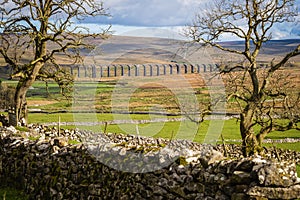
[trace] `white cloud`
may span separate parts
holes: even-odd
[[[283,39],[296,38],[300,39],[300,24],[290,23],[285,23],[283,24],[278,24],[273,27],[271,31],[272,31],[272,39]]]
[[[208,1],[206,0],[201,1],[197,0],[136,0],[112,0],[104,2],[104,7],[109,8],[108,12],[113,16],[109,18],[89,18],[87,22],[95,23],[96,21],[104,23],[108,23],[121,25],[134,26],[176,26],[185,25],[190,22],[194,15],[196,11],[202,3]]]
[[[171,26],[165,27],[135,27],[131,26],[131,27],[117,25],[112,28],[114,30],[116,30],[116,35],[132,36],[147,37],[155,37],[173,39],[178,39],[182,40],[186,39],[184,36],[180,34],[180,30],[184,27],[180,26],[178,26],[170,27]]]
[[[140,34],[144,36],[157,36],[164,37],[161,35],[166,35],[165,31],[161,32],[153,29],[149,29],[149,27],[155,27],[159,29],[175,32],[179,30],[184,26],[190,23],[194,18],[196,12],[200,13],[205,11],[205,6],[212,2],[208,0],[110,0],[108,1],[104,1],[104,7],[109,8],[108,12],[113,16],[109,17],[90,18],[84,22],[86,23],[103,24],[112,24],[112,30],[115,30],[117,34],[135,35]],[[283,24],[275,26],[272,30],[273,39],[288,38],[299,36],[300,32],[300,22],[298,25],[292,24]],[[234,39],[232,36],[228,35],[222,38],[222,40],[229,40]],[[296,6],[300,7],[300,0],[296,0]]]

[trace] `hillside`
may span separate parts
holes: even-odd
[[[113,36],[105,41],[99,38],[93,39],[89,39],[89,43],[95,44],[96,48],[92,51],[82,50],[82,54],[85,59],[85,63],[91,62],[91,57],[93,62],[96,60],[96,65],[119,64],[164,64],[176,62],[178,63],[189,62],[184,58],[186,54],[196,51],[183,41],[160,38],[140,37],[118,36]],[[268,42],[261,51],[261,55],[257,58],[259,62],[268,63],[273,59],[278,60],[288,52],[295,48],[300,43],[300,39],[292,39],[288,40],[273,40]],[[210,57],[211,63],[234,62],[243,60],[243,58],[238,56],[210,48],[206,48],[206,52]],[[8,78],[10,70],[4,62],[3,58],[0,58],[0,78],[4,79]],[[227,47],[238,49],[243,48],[243,41],[230,41],[221,43]],[[71,64],[70,60],[62,55],[60,55],[55,58],[61,64]],[[300,66],[300,56],[299,56],[292,59],[290,62],[293,66]],[[53,46],[49,45],[50,50]],[[197,55],[201,59],[201,55]]]
[[[260,52],[260,55],[258,56],[258,60],[262,62],[269,62],[273,60],[273,59],[278,60],[297,47],[300,43],[300,39],[289,39],[285,40],[273,40],[266,42]],[[240,41],[232,41],[230,42],[223,42],[224,46],[233,48],[239,50],[240,50],[244,47],[244,42]],[[291,59],[290,62],[293,63],[298,64],[296,65],[300,66],[300,56],[298,56]]]

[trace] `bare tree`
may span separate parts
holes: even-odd
[[[52,65],[48,66],[46,65],[41,69],[40,74],[37,78],[39,80],[41,80],[45,82],[47,94],[49,97],[51,94],[49,90],[48,83],[48,82],[52,80],[53,81],[54,80],[58,85],[60,89],[60,93],[65,99],[69,101],[72,99],[73,87],[74,78],[67,69],[59,67],[59,66]]]
[[[270,132],[276,130],[283,130],[296,128],[300,116],[294,112],[299,112],[299,93],[290,90],[290,87],[285,87],[287,82],[283,77],[280,70],[291,58],[300,54],[300,45],[293,49],[279,60],[271,62],[269,67],[262,70],[256,61],[264,44],[271,39],[272,27],[276,24],[293,22],[298,13],[294,0],[216,0],[211,7],[204,12],[197,15],[192,25],[187,27],[187,34],[194,42],[214,47],[223,51],[231,53],[242,57],[246,60],[242,63],[223,67],[222,72],[229,78],[227,84],[231,85],[228,91],[228,99],[235,99],[240,108],[240,132],[243,142],[243,151],[244,157],[261,152],[261,143],[265,136]],[[219,42],[221,37],[229,35],[243,41],[243,48],[234,48],[226,46]],[[284,118],[288,120],[275,120],[279,117]],[[258,131],[255,131],[254,127],[260,127]]]
[[[101,35],[106,35],[105,31],[98,34],[90,34],[88,29],[78,25],[81,21],[87,17],[91,17],[99,15],[107,15],[102,3],[95,0],[69,0],[65,1],[61,0],[5,0],[0,3],[0,28],[1,32],[0,39],[0,53],[4,58],[7,64],[12,67],[13,71],[10,77],[19,79],[17,86],[14,99],[14,103],[16,122],[20,120],[22,116],[22,112],[26,103],[26,94],[29,88],[38,77],[43,78],[53,72],[52,75],[61,70],[61,66],[56,60],[56,55],[67,55],[74,64],[83,61],[79,50],[92,47],[84,39],[91,36],[95,37]],[[48,66],[52,66],[51,71],[47,70]]]

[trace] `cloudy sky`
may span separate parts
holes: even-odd
[[[85,21],[92,29],[96,29],[96,24],[112,24],[112,30],[119,35],[138,35],[142,36],[169,37],[179,37],[178,34],[183,27],[191,22],[196,12],[200,12],[204,10],[206,5],[212,0],[106,0],[104,4],[111,16],[105,18],[101,17],[95,18],[91,18]],[[274,27],[272,35],[274,39],[297,38],[296,35],[300,33],[300,22],[296,25],[288,25],[286,24]],[[296,0],[298,6],[300,7],[300,0]]]

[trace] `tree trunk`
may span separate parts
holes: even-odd
[[[252,124],[254,110],[250,108],[252,107],[251,106],[247,106],[244,111],[240,115],[240,131],[242,138],[242,152],[244,157],[247,157],[253,155],[259,154],[261,151],[261,149],[260,142],[258,141],[253,129]]]
[[[252,155],[255,155],[260,154],[261,150],[261,147],[254,133],[250,132],[249,132],[245,134],[247,136],[242,138],[243,142],[242,143],[242,152],[244,157],[248,157]]]
[[[21,125],[27,125],[27,111],[26,96],[27,92],[30,87],[34,82],[39,72],[39,71],[43,65],[43,63],[36,63],[32,72],[28,77],[24,77],[20,79],[16,88],[14,99],[14,106],[15,122],[12,124],[11,122],[10,124],[14,126],[16,126],[21,123]]]
[[[26,94],[30,86],[25,86],[28,85],[21,82],[19,82],[15,92],[14,102],[14,106],[15,122],[11,123],[11,125],[16,126],[20,124],[25,125],[27,124],[27,111],[26,98]],[[27,80],[26,82],[28,82]]]

